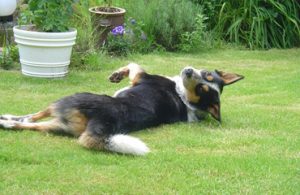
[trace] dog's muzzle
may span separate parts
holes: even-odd
[[[182,73],[183,74],[188,78],[191,78],[193,74],[194,70],[191,68],[185,68]]]

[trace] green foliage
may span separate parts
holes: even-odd
[[[112,0],[104,0],[105,4],[109,7],[113,6],[112,5]]]
[[[115,55],[121,55],[125,56],[129,53],[147,53],[156,50],[171,50],[169,51],[182,50],[187,51],[195,47],[200,40],[196,40],[199,38],[203,38],[203,33],[200,29],[205,30],[203,22],[204,17],[201,13],[201,8],[189,1],[179,0],[168,0],[164,1],[155,0],[151,1],[114,1],[113,7],[114,6],[122,7],[126,9],[126,15],[127,21],[125,25],[126,31],[131,33],[125,33],[125,36],[112,38],[114,37],[110,34],[104,49],[109,53]],[[91,22],[91,17],[88,11],[89,7],[104,3],[98,0],[92,0],[90,1],[80,1],[74,6],[75,12],[73,16],[72,23],[77,29],[78,35],[77,43],[75,46],[75,51],[83,52],[84,51],[91,51],[95,50],[99,38]],[[131,18],[136,20],[136,24],[134,25],[130,22]]]
[[[94,29],[91,19],[91,15],[88,10],[90,6],[89,2],[87,1],[79,1],[79,2],[73,5],[73,8],[74,12],[72,16],[70,24],[76,28],[77,32],[76,44],[74,46],[75,56],[77,51],[81,53],[84,52],[90,53],[88,52],[93,52],[96,48],[97,40],[96,33],[96,29]]]
[[[195,23],[196,28],[194,31],[190,32],[186,32],[181,35],[181,42],[179,46],[179,48],[181,51],[188,52],[190,51],[199,49],[202,45],[201,45],[203,42],[203,38],[206,26],[205,26],[204,22],[207,18],[200,14],[198,14],[196,18],[196,25]]]
[[[142,21],[144,25],[142,29],[146,34],[149,39],[153,40],[153,45],[157,44],[162,46],[168,50],[173,51],[178,49],[182,39],[182,35],[187,32],[191,32],[195,31],[196,27],[196,16],[201,13],[201,8],[190,1],[182,0],[167,0],[163,1],[157,0],[153,0],[149,1],[125,1],[120,4],[120,6],[124,6],[127,10],[127,14],[137,20]]]
[[[1,53],[0,54],[0,67],[7,70],[8,69],[10,69],[13,63],[13,62],[10,56],[9,55],[8,51],[6,47],[3,47],[3,49]]]
[[[72,5],[74,0],[29,0],[28,5],[28,9],[21,13],[19,23],[22,24],[27,24],[31,23],[35,25],[38,31],[53,32],[64,32],[69,30],[69,23],[73,12]]]
[[[209,19],[206,22],[206,23],[208,30],[210,30],[215,26],[217,22],[217,18],[220,8],[220,0],[209,0],[211,1],[203,0],[192,0],[194,3],[202,6],[202,10],[203,14],[204,15]]]
[[[125,31],[122,33],[117,33],[113,31],[118,28],[120,27],[117,27],[110,32],[106,41],[103,48],[105,50],[110,54],[113,55],[121,56],[125,56],[130,53],[146,53],[152,50],[153,48],[153,41],[147,37],[145,33],[142,29],[144,25],[142,22],[137,21],[133,18],[129,18],[127,22],[126,24],[125,22],[125,29],[123,26],[119,26]]]
[[[72,69],[77,70],[93,70],[98,71],[104,68],[107,63],[111,60],[104,52],[100,51],[86,51],[84,52],[73,52],[73,54],[71,64]]]
[[[143,29],[145,26],[145,24],[143,22],[130,17],[129,18],[125,24],[125,35],[127,35],[130,45],[130,52],[135,53],[135,52],[140,53],[147,53],[154,50],[154,42],[151,38],[151,36],[149,36],[145,33]]]
[[[6,70],[12,69],[15,65],[19,58],[18,49],[16,45],[10,46],[9,46],[5,44],[6,42],[4,41],[4,44],[2,48],[2,52],[0,54],[0,67]]]
[[[300,21],[299,14],[300,6],[299,1],[295,0],[284,1],[268,0],[243,0],[239,1],[233,0],[214,0],[209,3],[204,0],[194,0],[197,2],[205,5],[205,13],[209,16],[208,25],[215,32],[218,37],[226,40],[232,42],[245,44],[251,48],[261,48],[265,49],[274,47],[281,48],[288,48],[300,45]]]
[[[14,45],[10,46],[10,56],[13,61],[16,62],[19,60],[19,51],[17,45]]]
[[[129,53],[130,49],[129,37],[125,35],[112,35],[110,32],[106,41],[107,41],[107,43],[105,47],[108,51],[111,54],[119,56],[125,56]]]

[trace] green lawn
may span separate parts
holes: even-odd
[[[84,71],[73,69],[65,79],[46,80],[22,76],[19,71],[0,71],[0,113],[25,114],[38,111],[60,97],[77,92],[87,91],[97,93],[113,94],[116,90],[127,85],[126,81],[119,84],[108,83],[107,77],[113,70],[131,61],[141,64],[148,72],[166,75],[176,75],[185,65],[192,65],[199,68],[217,69],[244,75],[245,79],[224,89],[222,97],[222,115],[223,123],[219,124],[210,118],[200,123],[181,123],[161,126],[134,133],[134,136],[141,138],[151,149],[151,153],[142,158],[87,150],[79,146],[75,138],[27,131],[12,131],[0,130],[0,194],[94,194],[110,193],[119,194],[300,194],[300,188],[300,49],[285,50],[254,51],[238,50],[215,50],[202,52],[198,54],[175,54],[171,53],[129,56],[123,59],[93,59],[100,62],[99,67],[95,66]]]

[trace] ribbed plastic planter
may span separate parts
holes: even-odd
[[[30,31],[30,26],[15,26],[13,29],[14,33],[15,41],[18,45],[19,50],[20,60],[22,71],[23,74],[28,76],[49,78],[64,77],[68,72],[68,67],[70,63],[72,48],[75,43],[77,33],[76,29],[72,29],[67,32],[44,32]]]

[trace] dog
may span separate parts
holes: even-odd
[[[131,63],[114,72],[109,78],[110,82],[117,83],[127,77],[129,78],[131,85],[116,92],[113,97],[105,95],[100,95],[89,93],[77,93],[73,95],[65,97],[51,104],[45,109],[36,113],[23,116],[5,115],[0,115],[0,126],[7,129],[28,129],[43,132],[62,132],[67,133],[79,138],[79,144],[88,149],[103,150],[125,154],[138,155],[145,155],[150,151],[146,144],[137,138],[127,135],[131,132],[163,124],[185,121],[190,122],[203,120],[209,114],[215,119],[221,122],[220,107],[220,96],[224,86],[229,85],[244,78],[242,75],[214,70],[216,71],[199,70],[192,67],[187,67],[183,69],[179,75],[172,78],[148,74],[137,64]],[[52,117],[47,121],[37,121],[48,117]]]

